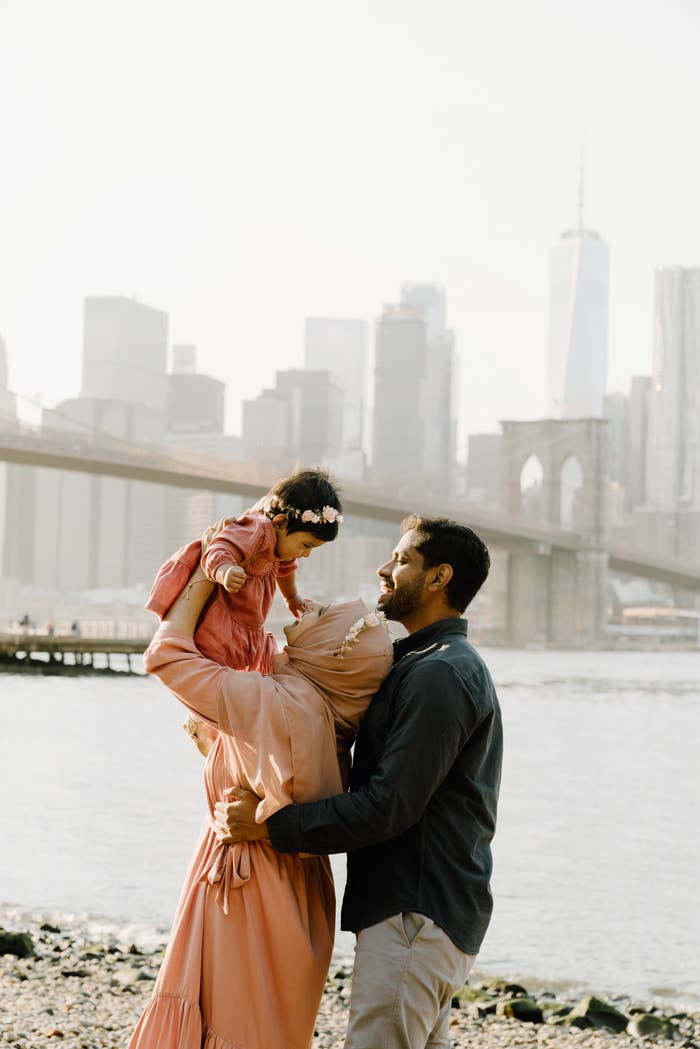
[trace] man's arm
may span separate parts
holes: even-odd
[[[273,845],[280,851],[322,854],[351,851],[397,836],[419,820],[433,795],[442,783],[477,723],[477,710],[462,680],[448,663],[432,662],[429,667],[416,667],[402,687],[397,697],[396,716],[377,767],[369,782],[359,790],[314,802],[286,807],[268,818],[266,828]],[[261,836],[260,826],[248,831],[245,802],[241,804],[241,821],[237,815],[235,804],[219,808],[219,815],[226,811],[228,817],[220,822],[231,829],[236,840]]]

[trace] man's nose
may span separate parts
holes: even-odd
[[[391,574],[391,568],[393,562],[389,561],[380,566],[377,571],[377,575],[380,577],[389,577]]]

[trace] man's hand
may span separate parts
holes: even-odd
[[[266,823],[256,823],[255,818],[257,807],[261,799],[255,794],[242,788],[237,787],[224,790],[227,801],[216,803],[214,821],[216,826],[218,839],[222,842],[228,844],[244,841],[251,841],[269,838]]]

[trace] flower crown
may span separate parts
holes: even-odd
[[[271,503],[266,503],[264,507],[264,512],[268,513],[272,511],[292,517],[300,520],[304,523],[311,523],[315,524],[324,523],[333,523],[342,524],[344,520],[343,514],[333,507],[327,505],[320,510],[315,510],[307,509],[302,511],[296,508],[277,504],[273,507]]]
[[[382,612],[370,613],[353,623],[338,649],[332,654],[337,657],[342,658],[357,640],[359,634],[366,628],[382,625],[388,630],[388,626],[386,615]]]

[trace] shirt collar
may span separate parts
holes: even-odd
[[[410,652],[428,647],[451,634],[467,636],[468,628],[467,620],[460,618],[450,617],[438,621],[420,629],[394,642],[394,663]]]

